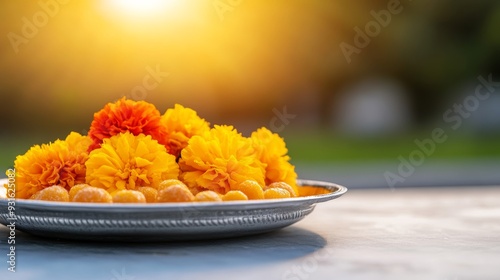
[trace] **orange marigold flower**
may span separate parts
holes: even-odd
[[[208,122],[198,116],[196,112],[192,109],[183,107],[182,105],[176,104],[174,108],[168,109],[162,117],[163,124],[166,128],[168,135],[168,148],[170,153],[179,158],[181,154],[181,150],[186,147],[190,138],[196,135],[201,135],[211,129]]]
[[[266,128],[261,128],[251,134],[251,138],[259,160],[266,165],[265,180],[266,185],[276,182],[284,182],[290,185],[295,189],[296,185],[297,175],[295,171],[295,167],[289,162],[290,158],[287,154],[288,152],[285,142],[278,134],[272,132]]]
[[[94,150],[90,153],[89,158],[86,163],[87,171],[86,181],[89,185],[102,188],[106,190],[111,194],[116,191],[125,189],[136,190],[140,187],[146,186],[157,188],[162,181],[168,179],[178,179],[179,169],[174,156],[169,154],[164,146],[160,144],[149,135],[140,134],[136,136],[129,132],[125,132],[116,135],[104,140],[100,148]]]
[[[71,132],[65,140],[57,140],[53,143],[33,146],[23,155],[17,156],[14,164],[16,171],[16,197],[23,199],[29,198],[37,192],[43,189],[54,185],[58,185],[68,190],[76,184],[85,183],[85,163],[88,158],[87,150],[92,142],[87,136],[83,136],[75,132]]]
[[[248,180],[254,180],[263,186],[264,182],[264,166],[256,157],[255,151],[252,145],[251,139],[244,137],[231,126],[216,126],[202,136],[193,136],[189,141],[187,146],[182,150],[182,154],[179,164],[182,172],[181,178],[188,186],[194,192],[205,190],[211,190],[223,194],[234,189],[242,182]]]
[[[160,113],[153,104],[142,101],[134,101],[123,98],[114,103],[109,103],[101,110],[95,114],[89,131],[89,135],[93,141],[89,151],[99,148],[104,139],[127,131],[135,135],[143,134],[150,135],[161,144],[165,145],[168,143],[166,130],[161,121],[161,117]]]

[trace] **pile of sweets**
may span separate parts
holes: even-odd
[[[153,104],[143,101],[135,101],[122,98],[116,102],[108,104],[94,115],[88,135],[71,132],[65,139],[31,147],[24,155],[17,156],[14,165],[16,172],[16,198],[53,201],[107,203],[156,203],[222,201],[286,198],[299,196],[296,183],[297,175],[292,164],[284,140],[266,128],[261,128],[244,138],[233,126],[221,125],[211,126],[193,110],[179,105],[169,109],[162,115]]]

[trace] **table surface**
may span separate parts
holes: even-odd
[[[275,232],[248,237],[206,241],[165,243],[93,243],[39,238],[20,232],[16,233],[16,273],[8,272],[4,261],[2,279],[59,279],[108,279],[112,280],[197,279],[353,279],[423,279],[455,280],[474,279],[500,279],[500,187],[425,188],[351,190],[341,198],[317,205],[313,213],[294,225]],[[0,258],[6,260],[8,229],[0,225]]]

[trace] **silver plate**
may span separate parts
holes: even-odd
[[[121,204],[109,204],[62,202],[54,202],[27,200],[15,200],[15,225],[16,229],[35,235],[50,237],[81,240],[104,240],[145,242],[155,241],[209,239],[223,238],[256,234],[276,230],[294,224],[312,212],[316,203],[328,201],[341,196],[346,192],[347,188],[333,183],[309,180],[298,180],[299,186],[313,186],[328,189],[332,193],[285,199],[257,200],[246,201],[183,203]],[[0,198],[0,223],[6,225],[14,220],[9,220],[8,200]],[[5,179],[0,179],[0,187],[8,181]]]

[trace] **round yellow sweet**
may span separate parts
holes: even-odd
[[[176,184],[178,185],[172,185],[165,188],[159,190],[158,193],[157,198],[157,202],[191,202],[195,200],[195,197],[185,185]]]
[[[233,201],[244,200],[248,200],[248,197],[243,192],[239,191],[231,190],[233,191],[228,191],[222,198],[223,201]]]
[[[64,188],[60,186],[56,185],[55,185],[43,189],[34,194],[31,198],[31,199],[36,200],[53,201],[68,202],[69,200],[69,196],[68,191]]]
[[[182,181],[175,179],[169,179],[161,181],[158,187],[158,191],[169,187],[173,185],[181,185],[186,186]]]
[[[246,180],[241,183],[237,186],[235,190],[238,190],[244,193],[250,200],[253,199],[264,199],[264,196],[263,189],[257,181],[251,180]]]
[[[153,203],[157,201],[157,197],[158,193],[157,189],[156,189],[152,187],[139,187],[138,190],[140,192],[144,195],[147,203]]]
[[[76,193],[82,189],[88,187],[90,187],[90,185],[86,184],[78,184],[71,187],[71,189],[69,191],[69,200],[72,201]]]
[[[279,188],[268,188],[268,189],[264,191],[264,195],[265,199],[275,199],[290,198],[291,196],[289,191],[285,189]]]
[[[72,200],[73,202],[96,203],[112,203],[113,200],[111,195],[105,190],[104,189],[90,186],[91,187],[86,187],[78,191],[74,196]]]
[[[294,190],[293,187],[288,184],[284,182],[275,182],[263,188],[265,190],[273,188],[278,188],[283,189],[289,192],[291,198],[292,197],[296,197],[297,195]]]
[[[195,195],[195,201],[200,202],[205,202],[222,201],[222,200],[221,196],[217,193],[213,191],[207,190],[209,191],[204,191],[200,192]]]
[[[139,191],[129,190],[122,190],[115,192],[112,197],[114,203],[146,203],[146,199],[143,193]]]

